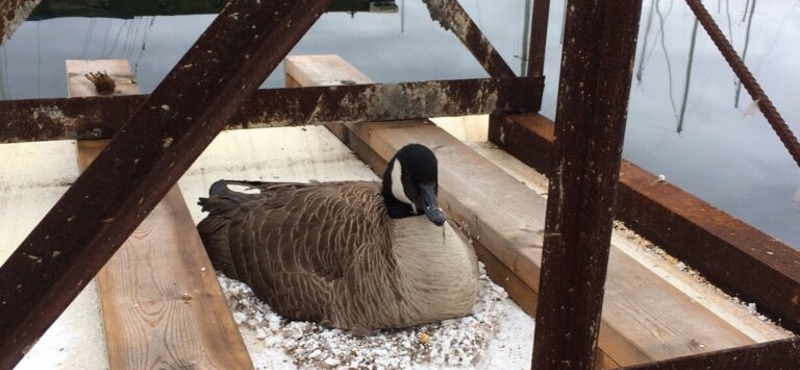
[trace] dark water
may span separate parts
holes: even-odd
[[[624,156],[655,174],[663,174],[671,182],[793,246],[800,248],[800,171],[743,89],[737,108],[735,77],[701,28],[697,36],[686,106],[682,107],[694,18],[683,1],[645,0],[635,69],[641,72],[641,80],[634,80]],[[7,99],[66,96],[64,59],[128,58],[135,67],[143,92],[151,91],[213,19],[213,15],[149,16],[130,19],[86,18],[62,18],[24,23],[0,52],[0,97]],[[324,15],[294,50],[293,54],[338,53],[378,82],[483,77],[487,76],[455,38],[431,21],[420,0],[396,0],[402,12],[387,14],[333,12]],[[710,0],[705,3],[740,54],[748,42],[746,62],[795,133],[800,131],[800,74],[797,69],[800,52],[800,1],[758,1],[750,17],[753,0]],[[525,0],[460,0],[510,65],[519,71]],[[552,1],[546,68],[547,83],[542,114],[554,117],[564,1]],[[266,81],[264,87],[282,86],[282,68]],[[681,133],[676,132],[682,109],[684,118]]]

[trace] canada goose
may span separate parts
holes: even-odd
[[[215,268],[230,277],[248,284],[261,299],[286,318],[318,322],[324,325],[364,333],[383,328],[399,328],[463,316],[470,312],[477,295],[477,262],[473,249],[445,225],[445,216],[437,202],[437,160],[432,151],[423,145],[411,144],[400,149],[388,164],[382,183],[358,181],[301,184],[220,180],[211,186],[209,198],[200,198],[199,205],[210,214],[198,224],[198,230]],[[260,191],[256,195],[229,190],[228,184],[245,185]]]

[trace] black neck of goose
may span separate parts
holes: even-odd
[[[410,205],[399,200],[394,196],[391,189],[392,187],[392,183],[391,174],[395,160],[393,158],[389,163],[383,177],[382,190],[382,194],[388,212],[390,217],[396,219],[404,218],[418,215]]]
[[[388,212],[390,217],[396,219],[404,218],[413,216],[417,216],[413,208],[409,205],[396,199],[389,191],[388,195],[385,191],[383,193],[386,206]]]

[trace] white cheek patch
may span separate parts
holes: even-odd
[[[391,190],[395,198],[411,206],[415,213],[417,213],[416,208],[414,204],[405,194],[401,177],[402,169],[401,165],[399,161],[395,160],[391,174],[392,185]]]

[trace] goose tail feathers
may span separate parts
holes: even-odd
[[[210,186],[208,198],[200,197],[198,203],[202,208],[203,213],[208,211],[209,215],[198,224],[197,228],[204,246],[215,269],[223,273],[230,278],[238,279],[233,262],[230,245],[229,227],[241,205],[251,197],[247,194],[230,190],[227,184],[239,182],[226,180],[219,180]]]

